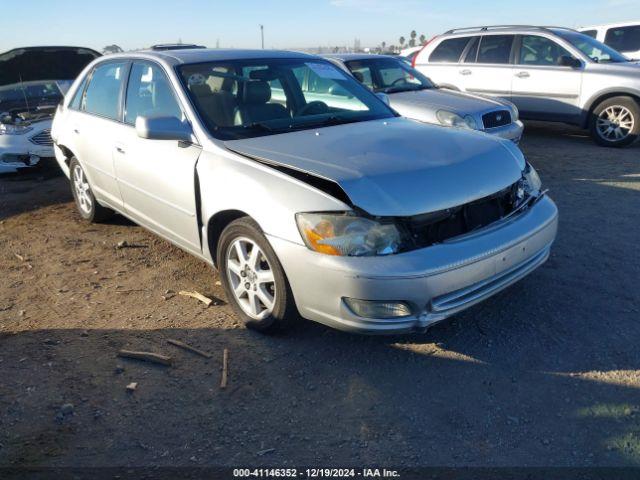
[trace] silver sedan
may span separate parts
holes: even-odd
[[[327,60],[332,61],[351,73],[355,78],[375,92],[387,94],[389,98],[390,106],[403,116],[425,122],[483,131],[519,143],[524,129],[517,108],[510,101],[456,91],[438,87],[431,80],[399,58],[388,56],[360,54],[326,55]]]
[[[320,57],[290,52],[193,49],[167,52],[152,51],[113,55],[93,62],[78,78],[55,115],[52,133],[58,163],[67,176],[81,217],[90,222],[106,220],[115,210],[217,268],[231,306],[247,326],[264,332],[281,327],[302,317],[349,331],[372,333],[419,331],[490,296],[532,272],[548,258],[557,227],[557,207],[542,189],[539,177],[514,143],[474,131],[426,124],[401,117],[347,73]]]

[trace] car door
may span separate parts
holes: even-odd
[[[92,187],[94,194],[98,200],[118,208],[122,208],[122,201],[116,179],[113,161],[112,140],[119,127],[120,101],[128,65],[127,61],[112,61],[98,64],[90,74],[87,85],[78,98],[77,109],[70,109],[70,123],[72,131],[74,152],[83,167]]]
[[[475,93],[485,94],[504,98],[508,100],[511,96],[513,70],[512,59],[515,35],[495,34],[474,37],[466,49],[458,70],[464,90]]]
[[[546,36],[540,35],[522,35],[517,41],[516,65],[513,73],[512,94],[511,100],[515,103],[525,118],[556,120],[570,120],[581,113],[579,104],[582,81],[583,69],[572,54],[554,40]],[[563,57],[575,60],[577,66],[562,66]]]
[[[199,254],[201,249],[196,212],[195,166],[202,148],[194,144],[170,140],[152,140],[139,137],[135,127],[137,116],[156,117],[173,116],[184,120],[184,113],[163,68],[154,62],[135,61],[131,67],[125,97],[123,122],[113,145],[116,175],[123,201],[124,210],[131,218],[181,247]]]

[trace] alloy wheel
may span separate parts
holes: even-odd
[[[260,320],[270,315],[274,308],[277,294],[276,289],[274,273],[264,253],[254,241],[245,237],[239,237],[229,244],[226,255],[226,274],[235,297],[239,305],[246,314],[253,319]]]
[[[633,114],[627,107],[620,105],[612,105],[603,110],[598,116],[596,125],[598,134],[606,141],[617,142],[626,139],[631,133],[635,126],[635,119]]]
[[[78,204],[83,213],[88,215],[91,213],[93,206],[93,202],[90,191],[90,187],[82,168],[78,165],[76,165],[73,172],[73,183]]]

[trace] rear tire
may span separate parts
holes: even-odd
[[[637,101],[630,97],[622,96],[607,99],[598,104],[593,111],[590,122],[590,134],[594,141],[601,146],[618,148],[628,146],[635,142],[640,135],[640,106]]]
[[[220,278],[227,297],[234,310],[247,327],[265,333],[272,333],[290,326],[299,317],[290,287],[283,269],[275,253],[256,222],[248,217],[243,217],[232,222],[225,228],[220,237],[217,250],[217,262]]]
[[[110,218],[115,213],[111,209],[104,207],[97,202],[89,184],[89,182],[83,169],[75,157],[72,157],[69,167],[70,173],[70,181],[71,189],[77,209],[83,219],[90,223],[100,223]]]

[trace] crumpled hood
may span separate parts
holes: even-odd
[[[336,182],[344,190],[354,205],[375,216],[407,216],[450,208],[490,195],[516,182],[521,176],[525,163],[523,155],[512,143],[478,132],[426,124],[402,118],[384,119],[224,142],[228,149],[264,162],[285,166]]]
[[[444,109],[455,113],[472,114],[478,112],[484,112],[491,111],[498,107],[505,107],[506,104],[497,100],[467,93],[456,92],[448,89],[431,89],[411,92],[400,92],[389,94],[390,103],[392,107],[402,114],[403,109],[408,108],[414,111],[420,107],[432,110]]]

